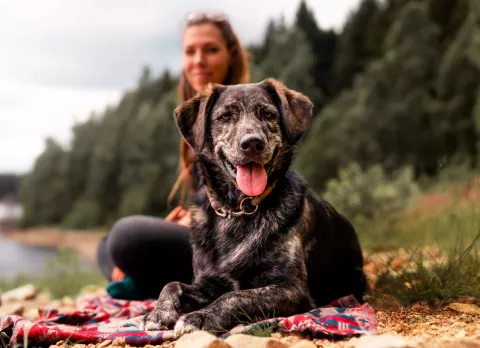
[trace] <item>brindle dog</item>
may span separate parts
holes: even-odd
[[[351,293],[361,302],[367,286],[362,268],[363,261],[361,249],[354,229],[350,223],[330,205],[310,192],[305,181],[290,168],[296,143],[307,129],[312,111],[312,104],[307,97],[286,87],[275,79],[267,79],[259,83],[230,86],[211,85],[195,97],[179,106],[175,111],[177,125],[183,137],[197,154],[197,169],[203,184],[193,198],[192,213],[192,225],[190,235],[193,252],[194,278],[192,284],[173,282],[166,285],[161,292],[156,308],[142,319],[141,329],[158,330],[175,327],[176,335],[197,329],[213,331],[228,330],[237,324],[243,311],[252,317],[261,317],[265,314],[284,316],[304,312]]]

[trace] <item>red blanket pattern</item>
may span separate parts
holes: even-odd
[[[29,345],[48,345],[63,340],[85,344],[94,343],[121,338],[125,339],[126,343],[133,346],[143,346],[147,344],[157,345],[167,340],[175,340],[173,331],[158,331],[146,332],[138,329],[139,322],[142,316],[152,310],[155,305],[156,300],[138,301],[117,300],[110,297],[97,297],[90,295],[84,295],[78,299],[75,312],[61,313],[56,309],[39,308],[40,319],[33,323],[18,316],[5,316],[0,319],[0,345],[24,342],[24,335],[28,336]],[[330,306],[315,309],[307,313],[295,315],[285,318],[276,318],[267,320],[250,325],[239,325],[221,337],[225,337],[233,333],[246,333],[256,328],[274,325],[275,331],[286,332],[298,332],[309,331],[334,336],[377,334],[377,320],[373,309],[367,304],[360,305],[353,296],[348,296],[333,302]]]

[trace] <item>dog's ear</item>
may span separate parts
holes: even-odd
[[[277,80],[272,78],[268,78],[260,82],[269,93],[277,105],[281,110],[282,116],[282,120],[287,142],[292,145],[298,142],[298,141],[307,129],[312,116],[312,111],[313,105],[309,98],[298,92],[287,88],[284,84]]]
[[[214,84],[209,84],[207,87],[192,98],[184,102],[174,110],[174,114],[177,126],[181,134],[185,140],[192,148],[197,153],[201,152],[204,146],[209,115],[213,105],[218,96],[219,93],[223,86]]]

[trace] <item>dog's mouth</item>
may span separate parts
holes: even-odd
[[[222,152],[222,160],[224,165],[227,170],[228,173],[234,178],[236,178],[237,173],[237,169],[235,165],[230,162]]]
[[[235,180],[238,187],[243,193],[249,196],[258,196],[265,190],[270,172],[276,152],[276,150],[270,161],[264,165],[253,161],[248,162],[244,164],[235,164],[229,161],[223,152],[221,155],[222,161],[227,171],[234,181]]]

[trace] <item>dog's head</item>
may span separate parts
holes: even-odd
[[[178,128],[185,140],[198,154],[208,159],[211,164],[219,166],[230,180],[234,181],[239,189],[248,196],[260,195],[266,188],[268,177],[278,169],[285,154],[289,152],[306,130],[312,115],[312,104],[308,98],[297,92],[289,89],[277,80],[267,79],[259,83],[228,86],[218,85],[210,85],[195,97],[185,102],[175,109],[175,116]]]

